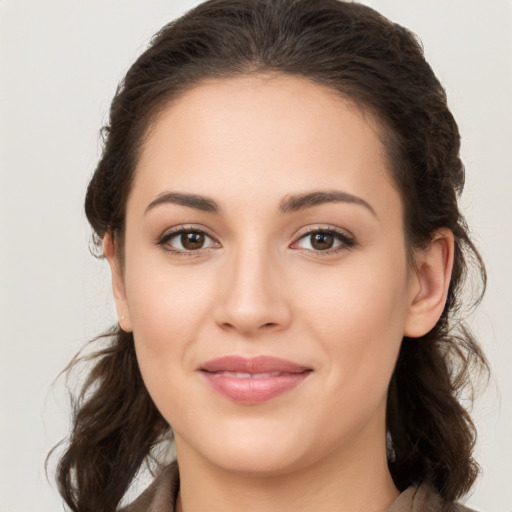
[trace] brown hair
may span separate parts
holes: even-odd
[[[104,129],[104,151],[87,191],[85,210],[98,244],[108,230],[122,246],[126,201],[136,167],[138,153],[154,117],[168,102],[205,79],[263,72],[273,72],[300,76],[331,88],[376,117],[384,129],[391,171],[404,202],[406,234],[410,249],[427,245],[436,229],[447,226],[455,235],[455,262],[446,305],[437,325],[421,339],[404,338],[388,394],[389,467],[399,490],[428,479],[448,503],[468,492],[478,472],[472,455],[475,439],[474,426],[460,399],[473,368],[486,369],[485,359],[476,341],[462,321],[460,291],[470,262],[476,269],[482,281],[482,292],[474,299],[476,305],[485,287],[485,270],[456,203],[464,182],[464,169],[459,157],[459,130],[447,106],[445,92],[424,58],[421,46],[413,34],[364,5],[333,0],[209,0],[163,28],[129,70],[112,101],[109,124]],[[74,422],[67,449],[59,462],[57,479],[62,496],[73,511],[111,511],[116,508],[152,448],[170,427],[157,411],[144,386],[136,360],[132,335],[115,328],[111,335],[111,344],[93,356],[94,364],[74,406]]]

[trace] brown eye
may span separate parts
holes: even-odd
[[[310,235],[310,242],[313,249],[321,251],[331,249],[334,245],[335,239],[332,234],[328,233],[317,232]]]
[[[205,237],[204,233],[198,232],[183,232],[180,239],[182,247],[186,250],[197,250],[203,248],[205,241]]]
[[[158,241],[158,244],[168,251],[178,254],[186,254],[200,251],[204,249],[220,247],[220,244],[204,232],[200,230],[186,228],[168,234]]]
[[[297,241],[292,244],[292,248],[306,250],[312,253],[323,253],[330,254],[345,249],[349,249],[355,246],[356,244],[355,240],[351,237],[336,231],[327,229],[316,229],[309,232],[300,237]]]

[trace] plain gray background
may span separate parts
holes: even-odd
[[[187,0],[0,0],[0,301],[0,512],[54,511],[63,509],[56,490],[47,483],[43,465],[46,452],[67,432],[69,411],[62,379],[52,385],[53,380],[83,343],[115,321],[106,264],[91,257],[88,251],[89,232],[82,209],[85,188],[100,151],[98,130],[105,121],[109,104],[118,81],[158,28],[198,2]],[[489,387],[474,409],[480,434],[477,454],[484,472],[467,504],[487,512],[512,511],[512,344],[508,323],[512,315],[512,1],[506,0],[366,0],[367,4],[419,34],[424,44],[427,58],[447,89],[450,104],[461,129],[468,183],[461,202],[490,273],[486,299],[472,321],[489,358],[494,372]]]

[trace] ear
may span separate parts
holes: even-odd
[[[124,279],[120,262],[116,252],[115,240],[112,232],[108,231],[104,236],[103,241],[103,253],[110,266],[112,279],[112,285],[116,309],[119,320],[119,324],[123,331],[128,332],[132,331],[131,322],[127,302],[124,283]]]
[[[417,251],[414,257],[416,265],[411,274],[410,283],[411,296],[404,328],[404,336],[411,337],[419,337],[424,335],[432,329],[440,318],[445,305],[450,283],[454,257],[454,237],[452,231],[446,227],[437,230],[428,247]]]

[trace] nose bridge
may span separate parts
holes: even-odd
[[[282,274],[278,257],[270,248],[254,237],[245,242],[235,249],[226,263],[224,282],[224,290],[223,299],[218,311],[218,323],[225,328],[230,328],[248,334],[261,330],[270,328],[277,329],[284,328],[290,320],[290,310],[282,284]]]

